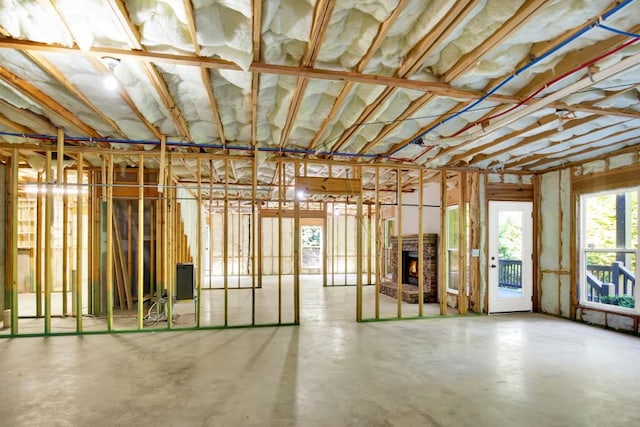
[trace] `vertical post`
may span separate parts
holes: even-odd
[[[36,263],[36,317],[40,318],[42,315],[42,287],[44,282],[43,269],[44,256],[43,255],[43,233],[44,229],[43,220],[43,206],[44,196],[42,191],[43,187],[46,193],[47,186],[42,187],[43,179],[42,173],[38,172],[38,192],[36,195],[36,249],[35,253]]]
[[[343,250],[344,248],[344,264],[343,262],[344,270],[344,285],[348,285],[348,275],[347,277],[348,269],[348,234],[349,236],[348,229],[348,203],[345,199],[344,208],[344,233],[340,235],[343,237],[344,245]]]
[[[356,224],[357,228],[356,233],[356,275],[357,273],[356,282],[356,304],[357,308],[356,313],[356,321],[362,321],[362,284],[362,269],[363,265],[362,254],[363,247],[362,240],[363,235],[362,228],[364,221],[362,221],[363,207],[362,199],[363,195],[361,191],[357,198],[357,205]],[[360,167],[357,170],[357,177],[361,178]]]
[[[45,171],[47,187],[46,186],[45,209],[45,220],[44,237],[45,241],[44,248],[45,257],[44,272],[45,277],[44,288],[44,312],[45,316],[44,327],[44,333],[48,335],[51,331],[51,296],[53,275],[52,266],[52,248],[53,238],[52,234],[53,230],[53,194],[52,157],[52,152],[47,150],[45,164]]]
[[[18,255],[17,251],[18,233],[18,195],[19,163],[19,157],[17,148],[12,150],[11,175],[11,197],[10,201],[11,205],[10,219],[11,223],[10,228],[10,237],[11,245],[7,248],[10,250],[11,294],[11,335],[18,335]]]
[[[263,243],[262,238],[262,234],[263,220],[260,214],[260,210],[256,207],[258,209],[257,216],[257,235],[255,240],[257,240],[257,258],[256,262],[257,266],[257,287],[262,289],[262,258],[263,260],[262,251],[262,245]]]
[[[367,225],[367,283],[368,285],[372,284],[372,260],[373,256],[372,247],[372,227],[373,223],[372,216],[372,208],[371,204],[367,204],[367,220],[368,218]]]
[[[213,280],[213,263],[214,259],[213,255],[214,249],[214,226],[213,203],[213,183],[214,171],[213,160],[210,160],[209,165],[210,170],[209,181],[209,237],[209,284],[208,288],[212,288]]]
[[[67,296],[69,292],[69,235],[69,197],[67,192],[66,184],[68,176],[68,171],[64,170],[62,181],[57,181],[57,187],[62,189],[63,206],[62,225],[62,311],[63,315],[68,315],[68,305]],[[58,168],[60,168],[60,162],[58,162]],[[58,176],[61,175],[58,169]]]
[[[197,234],[197,240],[196,244],[197,248],[196,257],[196,296],[197,300],[196,305],[196,327],[200,328],[201,308],[201,287],[203,274],[202,261],[202,193],[201,186],[202,188],[201,173],[202,172],[201,165],[201,160],[199,157],[197,160]]]
[[[228,179],[229,175],[229,160],[225,159],[224,163],[225,173],[225,186],[224,201],[223,224],[223,269],[224,291],[224,326],[228,326],[228,236],[229,220],[228,216],[229,212],[229,187],[228,189],[229,181]]]
[[[83,153],[79,152],[77,156],[76,182],[77,186],[76,201],[76,253],[75,305],[76,325],[76,333],[82,332],[83,306],[83,261],[82,256],[84,252],[83,247],[83,185]]]
[[[173,311],[173,288],[175,276],[176,264],[175,259],[177,252],[177,242],[175,230],[176,229],[175,214],[175,189],[173,185],[172,175],[172,159],[169,155],[168,162],[168,171],[165,181],[168,188],[166,193],[167,201],[167,246],[166,250],[167,254],[166,274],[167,304],[167,328],[171,329],[173,325],[172,313]]]
[[[137,281],[138,311],[138,329],[143,329],[144,325],[144,240],[145,236],[144,231],[145,226],[144,221],[144,160],[143,155],[139,155],[138,164],[138,234],[137,238],[138,242],[137,249]]]
[[[293,261],[294,265],[294,323],[299,325],[300,321],[300,263],[300,204],[299,197],[294,193],[294,257]],[[294,162],[294,179],[297,181],[299,174],[299,164]],[[294,183],[294,189],[295,187],[295,181]]]
[[[396,271],[397,281],[397,317],[402,318],[402,274],[403,268],[402,251],[403,247],[402,234],[402,181],[402,171],[399,167],[397,170],[397,203],[398,207],[397,214],[397,240],[398,244],[397,251],[397,267]]]
[[[466,202],[467,190],[467,176],[466,172],[462,172],[458,173],[460,196],[459,201],[459,254],[459,275],[460,279],[459,288],[459,306],[458,308],[459,314],[467,314],[468,303],[467,292],[467,228],[466,224],[467,216],[467,206]]]
[[[419,180],[418,189],[419,193],[418,226],[418,276],[419,316],[423,316],[424,294],[424,241],[423,230],[424,192],[423,184],[424,176],[424,169],[419,169]]]
[[[440,315],[447,315],[447,286],[446,282],[447,274],[447,247],[448,243],[447,222],[447,218],[446,214],[448,193],[447,188],[447,173],[445,169],[440,172],[440,184],[441,204],[440,208],[441,226],[440,234],[441,238],[439,244],[439,254],[438,283],[440,298]]]
[[[279,210],[278,219],[278,324],[282,324],[282,273],[283,263],[282,258],[283,252],[282,248],[283,238],[282,223],[283,211],[282,207],[283,203],[283,195],[284,187],[283,183],[284,171],[284,163],[278,163],[279,170],[278,189],[278,212]]]
[[[332,201],[331,232],[332,230],[331,237],[331,285],[335,287],[336,258],[336,248],[337,242],[336,221],[337,221],[336,214],[336,203]]]
[[[380,168],[375,168],[375,202],[376,210],[375,208],[376,222],[376,271],[375,294],[375,318],[379,320],[380,304],[380,296],[379,292],[383,269],[382,270],[383,240],[381,235],[382,225],[381,206],[379,194],[379,190],[380,184],[379,180],[380,176]]]
[[[256,268],[257,260],[256,255],[257,241],[258,237],[256,236],[257,224],[256,226],[257,216],[256,212],[257,208],[257,183],[258,175],[257,177],[258,167],[257,163],[258,153],[258,145],[254,143],[253,163],[252,186],[252,203],[250,235],[251,239],[251,263],[252,285],[252,325],[255,325],[255,304],[256,272]]]
[[[133,212],[133,201],[128,199],[127,204],[127,268],[129,283],[125,283],[125,286],[130,289],[133,282],[133,238],[132,234]],[[122,250],[124,251],[124,247]],[[139,192],[138,197],[139,199]]]
[[[156,280],[156,271],[159,264],[156,259],[156,252],[155,247],[157,239],[156,237],[157,203],[154,201],[149,201],[149,280],[149,293],[150,297],[154,295],[154,284]]]
[[[323,281],[323,287],[327,287],[328,281],[328,232],[327,228],[328,226],[327,215],[328,211],[327,208],[327,203],[323,201],[323,206],[325,214],[323,217],[322,234],[322,259]]]
[[[108,158],[107,187],[106,238],[106,261],[105,265],[106,271],[106,284],[107,316],[107,328],[109,331],[113,330],[113,244],[113,155],[109,154]]]

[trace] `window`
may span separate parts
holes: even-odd
[[[458,206],[447,207],[446,220],[447,230],[446,247],[447,281],[447,290],[457,294],[459,286],[459,210]]]
[[[320,269],[322,266],[322,245],[321,240],[322,226],[301,226],[301,239],[302,261],[302,268],[309,269]]]
[[[582,195],[580,199],[581,224],[580,229],[580,281],[579,296],[581,304],[617,311],[640,312],[635,300],[637,293],[635,279],[638,275],[639,240],[638,205],[640,186],[636,188]]]

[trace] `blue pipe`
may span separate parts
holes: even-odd
[[[601,28],[617,34],[637,39],[640,38],[640,34],[633,33],[621,30],[611,27],[608,26],[601,23],[597,23],[596,25]]]
[[[450,116],[435,124],[423,132],[413,139],[412,143],[418,144],[421,138],[432,131],[451,120],[469,111],[469,110],[485,100],[520,74],[561,49],[593,28],[597,26],[606,27],[601,24],[596,23],[584,28],[563,42],[551,49],[545,52],[520,68],[497,85],[484,95],[458,112]],[[632,3],[635,0],[625,0],[613,8],[613,9],[602,16],[602,20],[606,20],[618,11]],[[392,156],[405,147],[401,147],[390,153],[389,156]],[[626,33],[631,37],[639,37],[631,33]],[[608,27],[606,29],[615,30]]]
[[[353,157],[374,158],[381,157],[377,154],[363,154],[344,152],[337,152],[329,151],[317,152],[313,150],[292,148],[268,147],[258,147],[258,152],[273,152],[289,154],[301,154],[324,155]],[[254,151],[255,147],[247,146],[212,144],[202,143],[167,141],[165,145],[175,147],[201,148],[246,151]],[[101,142],[140,145],[153,145],[158,146],[162,142],[151,140],[136,140],[114,139],[101,137],[97,138],[89,137],[79,137],[65,136],[65,140],[77,142]],[[37,139],[56,140],[57,136],[53,135],[39,134],[30,134],[0,131],[0,135],[18,137]],[[126,155],[126,152],[121,153]]]

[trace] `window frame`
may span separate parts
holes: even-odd
[[[631,186],[597,191],[580,193],[578,196],[579,211],[578,244],[578,273],[579,277],[578,286],[578,302],[580,306],[606,311],[624,314],[632,314],[636,315],[640,314],[640,305],[638,299],[640,287],[638,278],[640,277],[640,220],[636,218],[636,228],[637,226],[635,248],[631,247],[626,242],[626,247],[622,248],[589,248],[587,245],[586,232],[587,234],[587,216],[586,212],[587,206],[586,199],[593,198],[603,195],[616,195],[622,193],[635,192],[640,207],[640,186]],[[597,253],[616,254],[620,253],[631,254],[635,255],[635,264],[633,272],[636,278],[633,293],[635,300],[635,307],[631,308],[610,304],[592,301],[588,301],[587,297],[588,293],[588,286],[586,272],[586,261],[588,253]],[[639,207],[635,214],[638,214]]]

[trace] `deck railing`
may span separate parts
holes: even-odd
[[[522,261],[518,260],[506,260],[500,259],[498,265],[499,269],[498,273],[499,275],[499,287],[505,287],[515,289],[522,289]]]
[[[609,297],[618,296],[634,295],[635,276],[622,262],[617,261],[609,265],[588,264],[586,273],[587,285],[587,301],[600,302],[601,297],[605,296]]]

